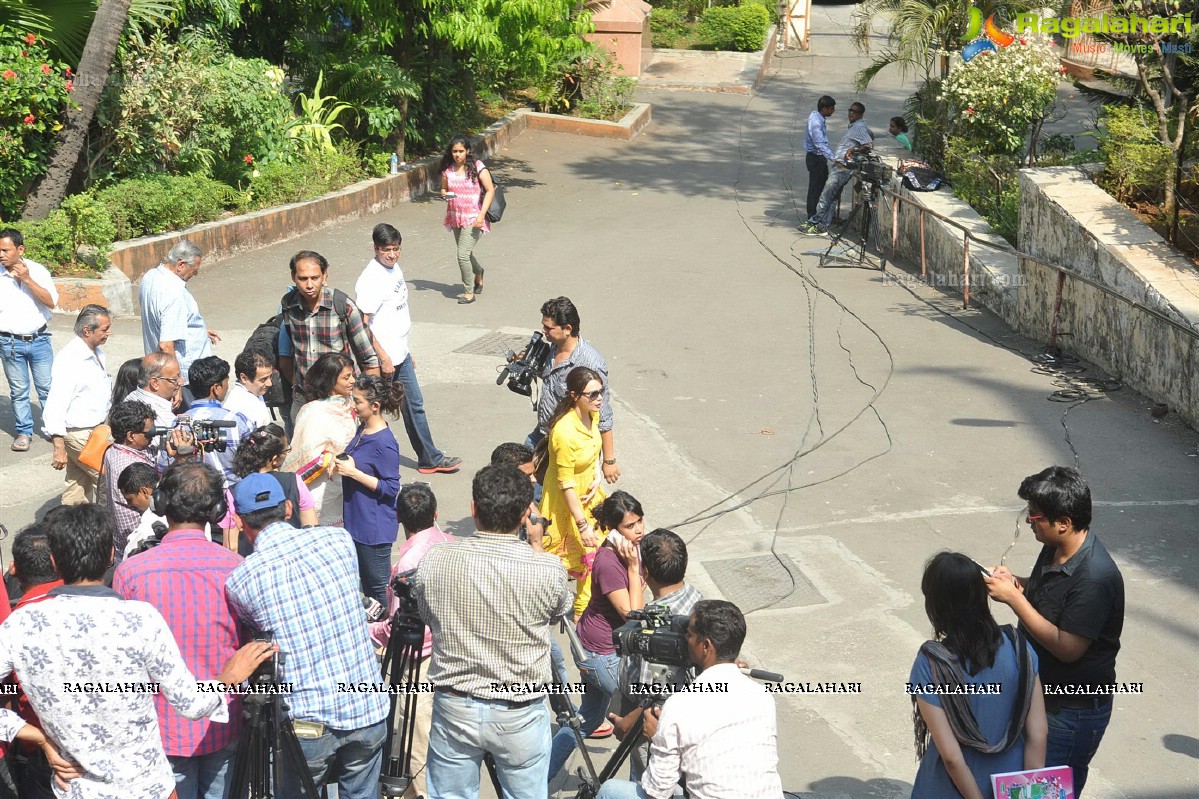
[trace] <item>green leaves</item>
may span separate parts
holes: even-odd
[[[318,151],[335,151],[332,135],[337,130],[345,130],[344,126],[336,121],[346,111],[355,111],[350,104],[338,101],[335,96],[321,96],[324,75],[322,70],[310,97],[302,93],[298,94],[299,116],[288,123],[285,129],[285,135],[305,154],[311,154]]]

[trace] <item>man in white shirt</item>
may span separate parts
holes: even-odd
[[[242,414],[255,428],[264,426],[272,421],[271,411],[264,401],[263,396],[272,384],[273,365],[270,359],[260,351],[246,350],[238,355],[234,363],[236,381],[231,381],[222,404],[225,409]]]
[[[187,289],[186,283],[198,274],[203,256],[197,246],[185,238],[173,246],[162,263],[142,277],[139,292],[141,309],[144,353],[159,351],[177,356],[182,375],[188,375],[191,364],[197,360],[212,355],[212,345],[220,341],[220,336],[207,328],[194,298]],[[185,399],[190,402],[192,398],[185,395]]]
[[[155,425],[159,427],[171,427],[175,421],[175,410],[181,399],[181,387],[186,382],[182,377],[177,358],[173,355],[155,351],[142,358],[138,380],[138,387],[123,399],[145,402],[155,413]]]
[[[364,316],[381,364],[380,369],[385,377],[390,372],[393,380],[403,384],[404,398],[401,408],[405,429],[418,461],[418,471],[423,474],[452,473],[460,470],[461,458],[446,455],[434,444],[423,405],[423,397],[415,372],[415,364],[409,350],[408,338],[412,325],[406,283],[402,271],[398,266],[402,237],[396,228],[386,223],[379,223],[372,231],[375,256],[365,267],[356,284],[355,301]]]
[[[44,411],[50,386],[53,355],[51,340],[47,325],[58,298],[52,277],[46,268],[36,262],[24,258],[24,240],[20,231],[4,227],[0,232],[0,358],[9,387],[15,420],[16,436],[11,446],[11,451],[24,452],[30,448],[34,426],[30,402],[30,375]]]
[[[102,347],[111,333],[111,317],[108,309],[98,305],[88,305],[79,313],[74,326],[76,337],[58,353],[53,366],[51,386],[43,413],[44,433],[52,438],[54,450],[52,464],[55,470],[65,470],[65,486],[61,504],[68,505],[96,501],[98,473],[78,460],[93,428],[105,422],[110,406],[112,390]]]
[[[598,799],[668,799],[681,779],[691,799],[714,799],[735,796],[739,799],[781,799],[783,795],[777,765],[775,701],[765,688],[742,674],[735,662],[747,631],[744,617],[736,606],[724,600],[702,600],[692,610],[686,636],[691,660],[702,671],[686,692],[673,694],[660,709],[651,707],[644,715],[644,735],[651,740],[649,763],[639,783],[611,780],[603,784]]]

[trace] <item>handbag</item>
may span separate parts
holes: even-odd
[[[491,204],[487,211],[486,218],[490,223],[496,223],[501,221],[506,207],[506,203],[502,186],[495,182],[493,177],[493,184],[495,190]],[[480,206],[484,200],[487,191],[480,191]]]
[[[98,473],[102,470],[104,455],[113,442],[110,425],[100,424],[93,429],[79,455],[78,459],[80,463],[92,469]]]

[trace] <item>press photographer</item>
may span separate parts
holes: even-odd
[[[742,674],[735,662],[746,634],[745,618],[733,603],[721,600],[698,601],[689,619],[685,637],[690,659],[701,672],[686,692],[671,695],[661,708],[652,707],[644,713],[643,735],[650,740],[650,760],[640,782],[609,780],[600,787],[599,799],[668,799],[681,780],[691,799],[711,799],[733,796],[743,799],[779,799],[783,795],[777,768],[775,701],[765,688]]]
[[[340,693],[338,683],[376,683],[380,672],[363,616],[356,552],[348,531],[334,527],[295,528],[285,522],[292,510],[277,479],[266,473],[251,473],[232,488],[239,522],[256,549],[226,580],[225,594],[239,616],[256,630],[272,632],[280,650],[286,657],[279,669],[279,679],[292,685],[292,693],[287,698],[296,734],[313,782],[319,786],[329,772],[336,775],[341,799],[377,799],[388,702],[383,692]],[[285,769],[282,797],[299,797],[298,775]]]
[[[214,355],[194,361],[188,373],[190,391],[195,398],[186,417],[196,434],[196,443],[202,447],[204,461],[222,473],[225,487],[233,486],[239,479],[233,468],[235,454],[241,440],[253,430],[253,425],[242,414],[226,409],[221,404],[228,392],[230,375],[230,365]],[[215,428],[220,428],[221,432],[216,435]]]

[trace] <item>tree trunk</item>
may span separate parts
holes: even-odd
[[[81,58],[75,81],[74,97],[77,107],[68,110],[67,122],[56,138],[48,170],[28,199],[22,218],[26,221],[44,218],[60,204],[66,194],[70,179],[84,146],[88,129],[96,111],[128,16],[131,0],[102,0],[96,12]]]

